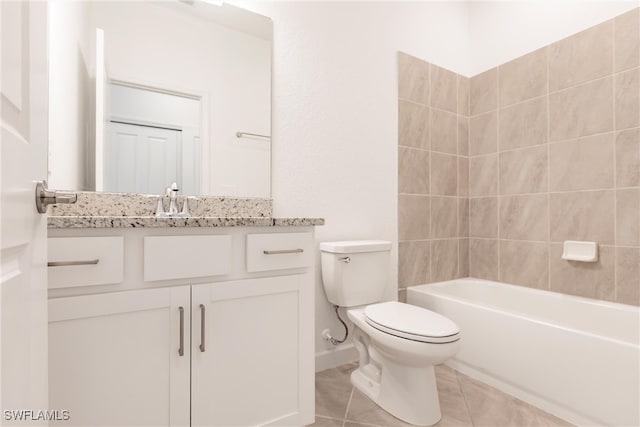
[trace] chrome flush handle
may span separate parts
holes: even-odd
[[[38,181],[36,187],[36,207],[38,212],[42,214],[46,213],[48,205],[53,204],[72,204],[77,202],[77,194],[69,192],[61,192],[48,189],[46,181]]]

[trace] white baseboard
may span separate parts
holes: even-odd
[[[315,360],[315,371],[318,372],[356,361],[358,358],[357,352],[353,344],[349,343],[335,348],[316,353]]]

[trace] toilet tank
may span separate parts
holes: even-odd
[[[322,276],[325,292],[330,303],[341,307],[352,307],[379,302],[390,279],[390,258],[391,242],[378,240],[325,242],[320,243]]]

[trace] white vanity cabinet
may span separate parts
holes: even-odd
[[[70,421],[59,421],[59,425],[94,426],[189,426],[190,356],[189,323],[190,287],[165,288],[59,298],[49,300],[49,402],[51,408],[70,410]],[[181,342],[184,350],[181,355],[179,351]]]
[[[306,278],[302,275],[285,276],[192,286],[192,375],[191,420],[193,426],[245,426],[268,425],[290,426],[299,424],[299,362],[303,364],[306,370],[313,369],[313,358],[307,351],[311,346],[311,335],[304,327],[307,315],[304,301],[309,298],[310,287],[304,285]]]
[[[311,227],[236,228],[227,229],[129,230],[50,230],[50,239],[74,237],[72,245],[83,244],[82,238],[112,238],[117,235],[124,237],[124,264],[122,281],[118,283],[65,286],[73,278],[73,266],[63,266],[68,273],[58,274],[49,298],[49,392],[51,408],[71,410],[71,420],[64,425],[101,426],[248,426],[269,425],[290,426],[310,424],[314,418],[313,279],[313,231]],[[190,257],[189,236],[198,242],[195,255]],[[250,265],[260,258],[261,271],[252,273]],[[159,247],[171,243],[170,258]],[[166,257],[159,268],[151,257]],[[78,267],[90,276],[90,267],[83,265]],[[50,253],[50,259],[56,262],[57,253]]]

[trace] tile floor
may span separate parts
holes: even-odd
[[[437,426],[513,427],[556,426],[571,426],[571,424],[489,386],[460,373],[444,365],[436,366],[436,373],[440,402],[443,415]],[[353,388],[350,382],[350,373],[358,366],[354,363],[316,373],[316,421],[313,427],[353,427],[376,426],[387,427],[410,426],[387,413],[361,393]]]

